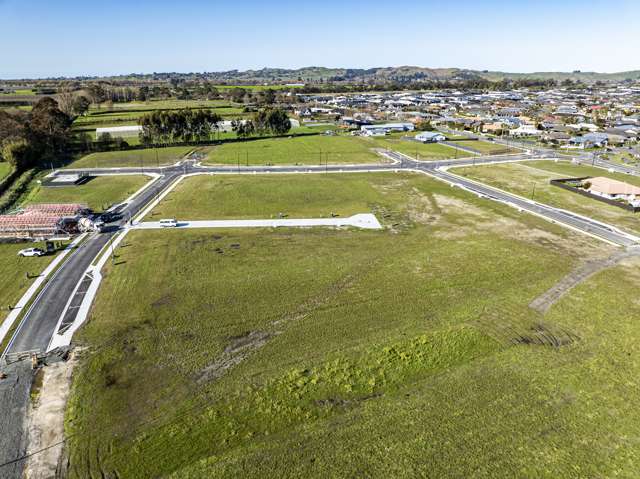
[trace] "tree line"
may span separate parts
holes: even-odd
[[[254,114],[252,119],[239,119],[231,121],[232,130],[236,133],[238,137],[243,139],[257,135],[258,136],[270,135],[279,136],[286,134],[291,128],[291,122],[287,114],[284,110],[277,108],[268,108],[259,111]]]
[[[139,118],[138,123],[142,128],[140,135],[141,143],[146,145],[155,144],[166,144],[178,142],[200,142],[209,141],[212,135],[222,129],[223,118],[215,112],[204,109],[182,109],[180,110],[158,110],[145,115]],[[291,123],[286,112],[278,108],[266,108],[255,112],[251,119],[235,119],[231,121],[231,128],[239,138],[244,139],[254,136],[260,136],[271,135],[278,136],[286,134],[291,128]]]
[[[202,110],[183,109],[174,111],[158,110],[140,117],[138,122],[142,129],[139,136],[142,144],[165,144],[177,142],[186,142],[207,141],[218,128],[222,118],[216,113],[209,110]]]
[[[71,136],[71,125],[74,118],[60,109],[57,102],[49,97],[44,97],[35,104],[30,112],[15,110],[8,111],[0,110],[0,160],[8,162],[15,170],[22,171],[32,167],[46,165],[50,161],[60,156],[67,149]]]

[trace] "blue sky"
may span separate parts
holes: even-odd
[[[335,0],[306,1],[274,0],[204,1],[128,0],[0,0],[0,78],[9,78],[164,71],[211,71],[272,67],[294,68],[311,65],[366,68],[377,66],[417,65],[431,67],[455,67],[525,72],[580,69],[609,72],[640,69],[640,27],[640,2],[636,0],[425,0],[421,1]]]

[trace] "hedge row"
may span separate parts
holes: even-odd
[[[0,198],[0,214],[10,209],[15,206],[15,204],[28,188],[29,184],[33,179],[37,173],[37,169],[33,168],[22,173],[18,179],[14,182]]]

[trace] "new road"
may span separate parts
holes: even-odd
[[[448,168],[455,167],[530,160],[532,156],[525,154],[510,155],[427,162],[418,161],[397,152],[386,152],[385,156],[394,161],[390,164],[327,166],[255,166],[251,167],[201,166],[189,161],[163,168],[145,168],[143,172],[161,175],[153,184],[128,204],[123,212],[131,218],[182,175],[202,173],[216,174],[305,173],[331,173],[396,171],[400,170],[419,171],[488,199],[504,203],[554,222],[599,238],[614,244],[625,247],[637,244],[640,239],[609,225],[563,210],[529,200],[451,173]],[[48,282],[23,318],[12,339],[6,353],[13,355],[26,351],[44,351],[52,337],[53,331],[70,297],[81,280],[85,271],[116,232],[112,231],[99,234],[93,234],[73,252]],[[139,168],[106,168],[102,169],[68,170],[64,172],[79,172],[101,175],[139,173]],[[598,165],[606,168],[610,165]]]
[[[191,174],[334,173],[393,171],[418,171],[488,199],[500,202],[623,247],[636,245],[640,239],[610,226],[576,214],[535,202],[453,174],[448,170],[453,167],[531,160],[539,158],[529,154],[523,154],[427,162],[421,162],[396,152],[383,152],[384,156],[394,162],[390,164],[327,166],[272,166],[254,167],[202,166],[188,160],[166,168],[122,168],[70,170],[64,172],[82,172],[95,175],[132,174],[144,173],[157,175],[153,183],[128,202],[122,211],[125,219],[115,224],[111,231],[91,234],[69,255],[48,280],[21,319],[2,358],[27,357],[33,352],[45,353],[63,313],[66,321],[73,321],[74,312],[66,305],[77,304],[83,300],[83,281],[87,269],[106,247],[127,219],[133,217],[147,207],[182,176]],[[4,370],[15,376],[10,387],[0,387],[0,405],[12,412],[11,434],[0,434],[0,476],[21,478],[22,464],[26,451],[24,427],[28,400],[28,385],[32,378],[29,367],[17,362]],[[640,172],[593,158],[593,165],[630,174],[640,174]],[[23,384],[20,388],[13,386]]]
[[[83,276],[85,271],[111,239],[121,224],[115,224],[111,230],[103,233],[93,233],[71,253],[65,261],[56,271],[45,285],[31,306],[23,316],[3,356],[16,358],[25,352],[32,352],[41,353],[45,351],[60,317],[63,313],[69,299]],[[178,178],[179,174],[171,173],[159,178],[148,188],[130,202],[123,211],[125,217],[133,216],[165,188]]]

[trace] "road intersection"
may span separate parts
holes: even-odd
[[[65,259],[47,280],[22,318],[0,360],[0,365],[35,355],[45,356],[51,349],[55,353],[57,344],[69,344],[74,333],[86,317],[101,280],[100,270],[114,248],[130,228],[145,228],[140,221],[182,178],[195,175],[250,174],[332,174],[366,172],[419,172],[492,201],[497,201],[615,245],[627,248],[640,245],[640,239],[613,226],[567,211],[536,202],[457,175],[449,170],[459,167],[537,160],[552,160],[559,157],[546,150],[498,156],[474,157],[433,162],[419,161],[397,152],[390,151],[380,152],[391,162],[370,165],[274,166],[233,167],[227,166],[203,166],[192,160],[185,160],[174,165],[161,168],[103,168],[63,171],[99,175],[146,174],[154,179],[122,206],[123,218],[108,231],[89,234]],[[7,458],[21,456],[24,452],[24,439],[22,433],[0,439],[0,447]],[[579,157],[579,161],[601,168],[622,173],[640,175],[640,170],[607,162],[598,158]],[[0,399],[11,402],[13,410],[26,415],[23,397],[0,392]],[[23,368],[17,377],[29,376],[29,368]],[[6,367],[13,368],[17,363]]]
[[[483,184],[452,173],[450,169],[457,167],[547,159],[526,153],[499,156],[477,157],[433,162],[417,161],[400,153],[388,151],[383,154],[392,162],[384,164],[357,165],[289,166],[254,166],[250,167],[204,166],[189,160],[165,168],[145,168],[144,173],[158,175],[154,182],[123,208],[124,217],[132,218],[165,192],[183,176],[202,174],[301,174],[406,171],[420,172],[490,200],[501,202],[518,209],[622,247],[629,247],[639,243],[640,239],[613,226],[564,210],[539,203]],[[92,234],[70,257],[47,283],[30,309],[23,317],[3,357],[18,358],[22,352],[45,352],[61,316],[74,314],[67,306],[72,296],[78,294],[78,286],[82,281],[88,268],[105,248],[121,228],[125,227],[125,221],[121,221],[110,231]],[[65,173],[74,172],[95,175],[130,174],[141,173],[139,168],[98,168],[97,169],[65,170]],[[598,160],[593,164],[602,168],[610,168],[608,163]],[[62,324],[72,323],[73,318],[63,318]]]

